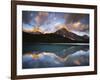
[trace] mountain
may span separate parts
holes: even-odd
[[[33,30],[29,31],[23,31],[23,41],[28,42],[48,42],[46,43],[51,42],[52,43],[53,42],[57,43],[56,42],[62,43],[66,42],[73,43],[88,43],[89,41],[89,37],[86,35],[82,36],[76,35],[78,34],[73,33],[69,30],[67,28],[65,25],[58,25],[60,26],[56,26],[56,31],[54,32],[50,32],[48,33],[47,31],[43,31],[38,27],[33,28]]]
[[[55,32],[55,34],[60,35],[66,38],[68,38],[74,41],[74,40],[77,41],[86,41],[87,40],[88,42],[89,37],[85,35],[84,36],[80,36],[68,31],[65,31],[67,30],[63,28]]]

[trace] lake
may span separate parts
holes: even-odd
[[[43,68],[58,67],[66,67],[81,66],[89,66],[89,44],[83,43],[34,43],[30,44],[25,43],[24,45],[23,43],[23,47],[22,62],[22,67],[23,69],[38,68]]]

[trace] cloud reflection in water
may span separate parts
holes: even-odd
[[[23,65],[23,69],[34,68],[41,68],[56,67],[66,67],[71,66],[69,67],[74,66],[88,66],[89,64],[89,49],[88,45],[84,45],[78,46],[79,45],[75,46],[76,45],[72,46],[74,45],[71,46],[67,45],[67,47],[65,46],[57,51],[56,52],[56,48],[57,48],[59,47],[55,47],[55,50],[54,50],[50,52],[50,50],[48,50],[50,48],[47,48],[47,51],[44,49],[45,51],[41,50],[43,51],[35,51],[35,50],[31,52],[27,52],[23,54],[22,61]],[[48,46],[52,47],[52,46],[54,47],[54,45],[49,46],[51,45]],[[44,44],[43,46],[41,46],[43,49]],[[33,49],[35,49],[34,47]]]

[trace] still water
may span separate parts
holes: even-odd
[[[89,45],[87,44],[82,43],[78,44],[65,43],[59,44],[60,43],[56,44],[58,43],[53,44],[47,43],[39,43],[35,44],[35,43],[33,44],[24,44],[23,47],[22,65],[23,70],[24,69],[35,68],[42,68],[57,67],[67,67],[71,66],[69,67],[73,66],[71,67],[76,66],[89,66]]]

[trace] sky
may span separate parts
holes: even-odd
[[[63,25],[63,24],[66,25],[67,28],[72,32],[76,34],[81,36],[86,35],[90,36],[89,35],[89,14],[85,14],[79,13],[81,14],[77,13],[69,13],[53,12],[48,12],[32,11],[22,11],[22,22],[23,30],[31,30],[35,27],[38,26],[43,32],[52,33],[56,31],[57,31],[57,30],[56,26]]]

